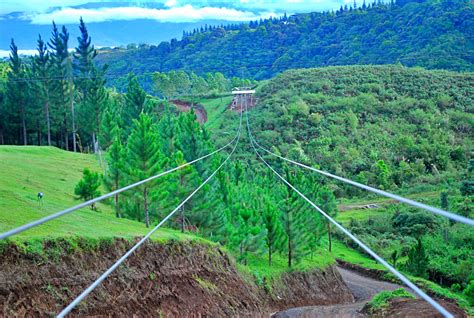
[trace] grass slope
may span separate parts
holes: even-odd
[[[52,147],[20,146],[0,146],[0,161],[2,165],[0,172],[0,233],[11,229],[80,203],[73,195],[75,185],[82,177],[82,170],[86,167],[95,171],[100,171],[98,160],[92,155],[68,152]],[[38,254],[43,253],[43,241],[47,239],[57,239],[68,238],[88,240],[91,244],[103,239],[120,238],[132,239],[137,236],[143,236],[149,231],[143,223],[126,219],[117,219],[111,207],[104,203],[98,203],[99,212],[94,212],[87,207],[11,237],[15,243],[27,243],[24,247],[26,251]],[[248,266],[238,265],[239,270],[245,273],[253,274],[254,278],[265,277],[277,277],[288,270],[285,259],[279,255],[274,255],[274,263],[272,267],[268,267],[266,254],[250,256]],[[334,259],[328,252],[320,251],[312,259],[308,257],[293,269],[303,271],[316,268],[324,268],[334,263]],[[170,239],[183,240],[198,240],[202,242],[212,243],[195,235],[184,234],[172,229],[162,228],[152,235],[152,240],[165,241]],[[36,197],[38,191],[44,192],[43,206],[39,206]]]
[[[2,165],[0,172],[0,231],[3,232],[51,214],[65,208],[81,203],[74,198],[74,186],[82,177],[82,170],[87,167],[95,171],[100,171],[98,162],[93,155],[72,153],[52,147],[18,146],[0,146],[0,161]],[[15,240],[20,240],[36,238],[53,238],[67,236],[77,236],[95,238],[104,238],[117,237],[130,238],[146,234],[147,230],[142,223],[126,219],[117,219],[110,206],[99,202],[98,206],[99,212],[92,211],[88,208],[82,209],[11,237]],[[190,235],[184,235],[176,231],[168,229],[161,229],[153,235],[153,239],[170,239],[195,238]],[[44,192],[43,205],[39,206],[36,196],[39,191]]]

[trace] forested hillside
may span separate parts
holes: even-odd
[[[102,51],[96,60],[109,64],[111,74],[118,76],[132,72],[139,74],[180,69],[193,71],[199,74],[218,71],[227,76],[252,77],[256,79],[268,78],[284,70],[293,68],[335,65],[368,64],[391,64],[399,62],[406,66],[422,66],[426,68],[436,68],[456,70],[473,70],[474,43],[472,35],[474,31],[474,12],[472,4],[467,0],[456,1],[450,0],[429,0],[421,2],[400,1],[396,4],[382,3],[374,4],[358,1],[355,6],[343,7],[335,12],[300,14],[293,16],[252,22],[247,24],[205,28],[184,35],[181,41],[162,42],[159,46],[142,45],[138,48],[125,50]]]
[[[348,66],[287,71],[264,84],[259,90],[259,105],[250,111],[251,126],[260,144],[291,158],[362,183],[405,195],[416,193],[417,200],[470,217],[474,211],[473,194],[474,161],[472,160],[474,111],[474,74],[427,70],[397,66]],[[446,286],[451,286],[453,291],[465,290],[466,295],[471,295],[474,273],[472,250],[474,243],[474,233],[471,228],[395,202],[385,201],[379,202],[364,191],[320,176],[316,182],[332,190],[337,198],[366,197],[365,202],[377,202],[375,213],[365,209],[357,213],[340,212],[341,218],[348,221],[345,225],[361,239],[396,266],[416,276],[428,278]],[[355,249],[354,244],[342,234],[338,238]],[[270,160],[277,167],[280,160]]]
[[[280,151],[297,159],[314,163],[327,170],[387,189],[393,189],[415,183],[427,176],[434,177],[448,172],[459,177],[459,170],[466,169],[472,147],[474,87],[474,74],[427,70],[397,66],[350,66],[287,71],[266,83],[259,91],[260,99],[259,106],[251,115],[254,129],[263,145],[276,147]]]

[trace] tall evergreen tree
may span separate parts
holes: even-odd
[[[68,119],[70,115],[68,106],[69,102],[68,82],[66,78],[66,72],[67,60],[69,55],[68,48],[69,33],[64,26],[60,32],[53,20],[53,28],[50,40],[48,44],[51,50],[50,60],[52,65],[51,68],[52,73],[57,78],[51,83],[50,98],[50,102],[54,120],[57,125],[56,137],[57,145],[67,150],[69,146],[68,137]]]
[[[282,215],[282,221],[286,236],[286,247],[288,263],[288,267],[292,267],[295,261],[299,261],[304,256],[308,253],[308,247],[306,243],[309,239],[309,234],[305,225],[308,216],[304,204],[297,193],[289,186],[287,184],[284,208]],[[285,170],[286,180],[291,184],[296,184],[300,187],[304,186],[304,182],[302,174],[299,172],[291,172],[287,166],[285,166]]]
[[[104,87],[105,83],[104,74],[107,67],[105,66],[101,69],[96,68],[93,63],[94,59],[98,54],[91,42],[91,38],[88,33],[85,23],[81,16],[79,29],[81,35],[77,38],[78,44],[75,50],[74,58],[75,58],[74,68],[77,76],[76,85],[80,91],[80,98],[81,116],[83,120],[82,128],[92,134],[92,145],[95,153],[98,151],[98,135],[100,132],[100,114],[104,108],[107,97],[107,93]]]
[[[165,104],[165,108],[163,113],[158,123],[158,129],[162,142],[163,140],[162,147],[162,151],[165,156],[169,158],[175,152],[176,132],[177,128],[176,117],[171,111],[168,105],[169,104]]]
[[[283,238],[284,232],[283,227],[281,221],[280,213],[273,205],[267,204],[263,211],[262,216],[262,220],[264,227],[266,230],[265,242],[268,250],[268,258],[269,266],[272,266],[272,258],[273,254],[281,249],[284,241]]]
[[[10,48],[10,60],[9,64],[11,70],[8,74],[7,91],[7,103],[10,116],[15,122],[18,117],[21,127],[20,137],[22,137],[24,146],[28,144],[27,131],[27,106],[28,96],[27,98],[28,87],[26,79],[26,67],[22,61],[18,54],[18,48],[12,38]]]
[[[316,204],[325,212],[331,217],[335,217],[337,213],[337,206],[334,194],[326,187],[323,186],[318,189],[317,196]],[[332,250],[332,236],[331,223],[328,221],[326,221],[327,226],[328,240],[328,249],[330,253]]]
[[[104,179],[104,183],[108,191],[114,191],[119,189],[124,179],[125,160],[126,150],[122,144],[121,139],[121,134],[120,129],[117,125],[113,131],[114,137],[113,142],[109,148],[107,154],[107,161],[108,165],[107,168],[107,172]],[[119,194],[114,194],[114,204],[116,216],[118,218],[122,217],[122,214],[120,210],[119,198]]]
[[[413,274],[413,275],[418,276],[423,278],[427,278],[428,274],[427,272],[428,258],[425,251],[421,238],[417,238],[417,244],[410,251],[408,255],[408,259],[405,265],[406,270]]]
[[[145,113],[141,113],[138,119],[134,120],[134,124],[133,129],[127,141],[127,153],[126,160],[128,175],[128,182],[130,183],[142,180],[156,174],[160,169],[163,164],[164,159],[160,151],[160,141],[157,133],[155,124],[153,124],[151,117]],[[133,195],[137,197],[143,202],[143,206],[145,217],[145,223],[148,228],[150,224],[149,211],[149,200],[150,192],[153,186],[154,182],[147,182],[140,186],[130,190]]]
[[[159,201],[163,202],[162,207],[166,214],[177,205],[190,193],[198,186],[201,180],[195,169],[191,164],[177,171],[177,175],[174,175],[164,181],[160,190]],[[197,198],[194,198],[190,200],[181,208],[180,213],[176,218],[178,226],[183,233],[187,227],[188,228],[195,227],[196,232],[199,226],[204,225],[194,221],[191,214],[196,204],[193,204]],[[169,160],[169,166],[177,167],[186,163],[182,152],[176,151]],[[201,205],[204,203],[200,201],[197,205]],[[189,213],[184,212],[189,210]]]
[[[231,236],[231,245],[239,249],[239,261],[246,266],[249,253],[262,250],[264,232],[259,225],[259,218],[257,212],[250,208],[244,203],[236,208],[236,213],[234,226],[234,230]]]
[[[127,90],[125,96],[125,107],[123,113],[124,123],[125,127],[130,127],[132,123],[133,119],[137,119],[141,112],[146,111],[145,106],[147,98],[147,95],[140,85],[137,78],[134,74],[129,74],[129,80]]]
[[[50,102],[50,88],[51,66],[49,55],[47,50],[47,46],[39,34],[37,43],[37,47],[38,53],[33,59],[33,72],[40,80],[36,84],[36,88],[40,91],[41,101],[44,106],[44,114],[46,122],[47,132],[47,142],[48,146],[51,146],[51,125]]]

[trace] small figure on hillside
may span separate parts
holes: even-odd
[[[43,205],[42,201],[43,202],[42,200],[44,195],[43,194],[42,192],[38,192],[37,197],[38,202],[39,206],[42,206]]]

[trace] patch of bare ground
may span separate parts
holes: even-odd
[[[313,304],[332,304],[351,300],[352,296],[335,267],[302,273],[294,272],[286,274],[277,282],[269,282],[270,288],[255,285],[252,277],[244,276],[237,271],[233,260],[217,246],[195,242],[170,241],[166,243],[149,242],[140,248],[76,308],[70,316],[121,317],[202,317],[250,317],[267,316],[272,312],[291,307]],[[67,244],[55,243],[54,248],[46,241],[42,247],[49,252],[47,258],[23,252],[15,244],[8,245],[0,254],[0,317],[49,317],[55,315],[71,301],[130,248],[133,243],[119,239],[91,249],[85,246],[72,248]]]

